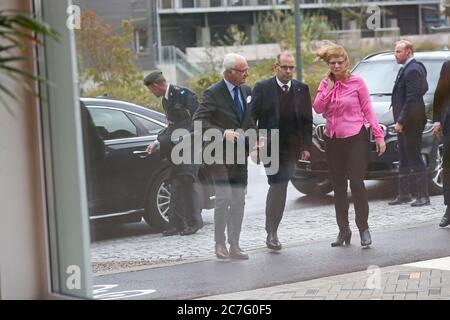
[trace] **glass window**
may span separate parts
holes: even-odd
[[[129,117],[140,126],[145,130],[144,134],[140,134],[140,136],[152,135],[156,135],[164,128],[163,126],[159,124],[144,118],[132,114],[128,114]]]
[[[362,77],[366,83],[371,94],[391,94],[400,65],[393,61],[385,61],[381,62],[367,62],[359,64],[357,68],[352,72]],[[423,62],[427,71],[427,79],[429,88],[428,93],[434,93],[437,83],[443,61],[437,61],[424,60]],[[383,78],[383,82],[379,80]]]
[[[108,109],[98,108],[91,108],[90,111],[91,115],[99,133],[104,140],[120,139],[124,138],[137,137],[138,135],[136,126],[132,122],[122,111]]]

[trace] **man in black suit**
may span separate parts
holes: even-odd
[[[171,196],[169,214],[169,228],[163,232],[163,236],[169,236],[177,234],[188,235],[196,233],[199,229],[203,227],[203,222],[201,214],[201,207],[198,188],[195,184],[199,167],[192,162],[174,165],[171,156],[171,152],[176,142],[172,138],[172,133],[177,129],[186,129],[192,132],[192,117],[195,111],[198,107],[198,102],[195,94],[188,89],[173,85],[168,83],[160,70],[154,70],[144,80],[144,84],[156,97],[162,97],[162,105],[168,121],[168,126],[158,134],[157,142],[148,146],[147,151],[150,155],[159,150],[161,156],[170,159],[172,163],[169,178],[171,182]]]
[[[444,203],[447,207],[444,215],[441,220],[439,227],[445,227],[450,225],[450,211],[449,207],[450,201],[450,61],[448,61],[443,64],[434,97],[433,114],[434,128],[434,132],[437,137],[442,139],[444,148],[443,151],[443,183]]]
[[[425,66],[421,63],[415,60],[413,54],[413,46],[411,42],[404,40],[396,42],[395,51],[395,57],[398,64],[402,64],[397,76],[392,95],[392,103],[393,113],[398,140],[399,168],[399,189],[397,198],[389,202],[389,205],[394,205],[406,203],[412,201],[410,193],[410,175],[416,176],[417,186],[417,198],[410,206],[422,206],[430,204],[428,189],[428,180],[426,168],[421,155],[422,133],[427,120],[425,113],[425,105],[423,96],[428,89],[428,84],[426,78],[427,72]]]
[[[247,77],[249,68],[246,59],[240,55],[232,53],[225,55],[223,63],[223,75],[224,79],[208,88],[204,93],[202,103],[193,116],[194,121],[201,121],[202,127],[206,134],[210,131],[216,132],[221,140],[220,144],[224,146],[224,155],[215,154],[215,162],[210,167],[215,186],[215,204],[214,213],[215,235],[215,253],[218,259],[249,259],[248,255],[239,247],[240,232],[244,213],[245,197],[247,182],[247,163],[248,147],[245,151],[245,159],[237,159],[237,148],[239,144],[245,143],[245,137],[234,130],[241,129],[255,128],[247,107],[247,98],[250,94],[250,88],[244,85]],[[228,252],[226,244],[225,229],[227,229],[228,241],[230,247]],[[232,156],[229,150],[235,150]]]
[[[282,246],[278,238],[277,230],[282,218],[286,200],[287,186],[294,173],[295,165],[298,160],[307,160],[310,155],[309,151],[312,143],[312,111],[309,87],[305,84],[293,79],[295,68],[295,58],[290,52],[282,52],[277,56],[274,68],[277,76],[257,83],[253,91],[250,105],[252,116],[259,129],[279,129],[279,141],[273,141],[269,132],[266,146],[270,151],[272,143],[279,143],[279,154],[270,156],[279,158],[279,170],[275,174],[266,170],[269,186],[265,208],[267,237],[266,242],[268,248],[275,250],[280,250]]]

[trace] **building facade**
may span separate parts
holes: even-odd
[[[226,34],[229,26],[233,24],[238,25],[240,30],[245,33],[251,44],[257,42],[258,24],[263,16],[275,10],[287,11],[292,9],[293,0],[158,0],[158,14],[160,22],[161,45],[175,44],[183,50],[187,47],[214,45]],[[354,0],[342,1],[316,0],[300,0],[300,8],[303,15],[316,15],[325,16],[332,26],[339,30],[358,29],[366,30],[365,20],[361,25],[354,19],[349,18],[349,13],[359,13],[361,9],[365,11],[368,6],[376,6],[380,8],[381,17],[381,28],[400,28],[400,35],[409,35],[427,33],[430,27],[439,22],[439,10],[440,0],[401,0],[379,1],[358,1]],[[373,36],[373,33],[366,32],[366,36]]]

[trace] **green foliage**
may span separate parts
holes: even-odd
[[[133,52],[131,48],[133,41],[133,25],[128,21],[122,21],[122,34],[117,34],[110,25],[105,24],[94,12],[90,11],[83,12],[81,23],[81,29],[76,31],[77,43],[77,48],[80,63],[80,67],[86,66],[80,72],[80,82],[84,85],[91,80],[95,84],[82,92],[82,96],[89,97],[106,96],[109,98],[123,100],[146,106],[147,105],[153,109],[162,110],[160,102],[153,96],[143,84],[143,71],[136,66],[137,57]]]
[[[201,99],[202,96],[204,91],[213,84],[217,82],[222,79],[222,77],[220,73],[216,71],[212,71],[212,72],[207,73],[190,79],[187,83],[187,87],[188,87],[196,93],[198,98]]]
[[[44,22],[40,21],[29,15],[29,13],[16,10],[0,10],[0,76],[3,78],[0,82],[0,92],[5,94],[16,101],[21,101],[17,93],[12,91],[5,86],[5,78],[10,79],[21,85],[30,92],[35,93],[33,87],[23,80],[25,79],[41,81],[45,83],[45,79],[38,77],[32,73],[27,72],[17,67],[18,62],[24,61],[32,59],[32,52],[27,52],[24,44],[31,40],[32,44],[41,44],[37,36],[40,35],[48,36],[56,40],[60,38],[59,34]],[[12,111],[3,97],[0,94],[0,101],[11,114]]]
[[[295,48],[295,19],[291,11],[283,12],[279,10],[275,10],[263,15],[260,15],[258,21],[258,43],[280,43],[282,48],[287,49]],[[314,15],[303,15],[301,18],[301,29],[302,41],[309,49],[309,45],[312,40],[319,40],[324,38],[327,32],[332,30],[335,28],[328,21],[326,16]]]
[[[245,34],[245,32],[240,31],[239,26],[234,24],[233,24],[229,26],[229,27],[226,34],[220,39],[218,41],[219,45],[224,46],[237,46],[244,45],[248,43],[248,39]]]

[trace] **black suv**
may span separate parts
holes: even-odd
[[[168,220],[167,216],[170,200],[170,186],[167,182],[169,162],[157,154],[149,156],[145,151],[148,145],[156,140],[158,132],[165,128],[167,121],[164,114],[127,102],[108,99],[92,98],[82,98],[81,100],[87,108],[92,119],[89,124],[84,122],[84,126],[93,125],[103,141],[104,147],[94,170],[89,170],[87,179],[90,220],[111,220],[119,222],[136,222],[144,218],[149,225],[157,230],[164,229],[167,225]],[[206,168],[201,168],[197,187],[201,188],[203,207],[209,209],[213,207],[213,191],[210,177]],[[85,142],[85,148],[90,145]]]
[[[398,173],[397,136],[394,130],[394,122],[392,112],[390,107],[392,91],[396,76],[400,67],[396,62],[393,52],[384,52],[370,55],[356,65],[352,73],[363,78],[368,87],[374,109],[381,127],[385,132],[386,152],[379,158],[376,152],[374,139],[371,134],[372,148],[366,177],[369,181],[396,177]],[[305,194],[325,194],[330,192],[334,189],[328,176],[328,169],[324,152],[324,130],[326,121],[321,115],[314,113],[313,118],[313,143],[310,161],[298,161],[295,176],[291,181],[297,190]],[[442,192],[442,147],[433,135],[432,121],[428,120],[423,132],[422,155],[429,171],[430,181],[429,188],[431,194],[438,194]],[[415,58],[423,63],[427,70],[427,80],[430,88],[424,97],[428,119],[432,119],[432,110],[433,98],[443,61],[450,60],[450,50],[428,52],[415,52]]]

